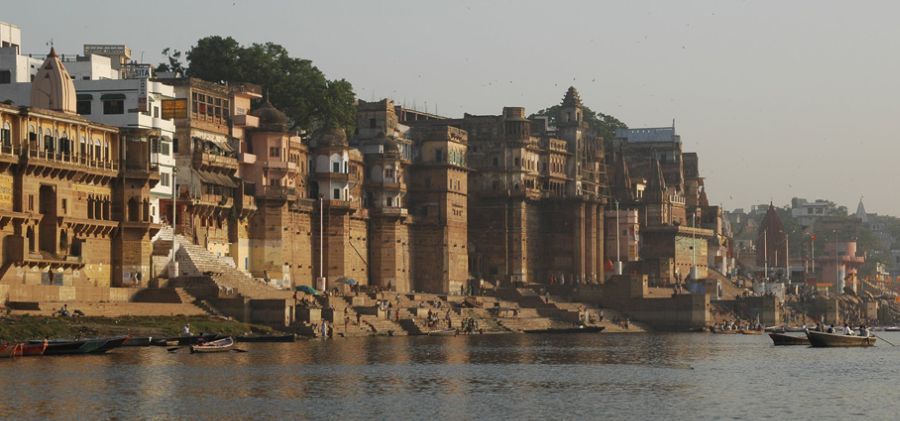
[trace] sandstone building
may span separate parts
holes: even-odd
[[[52,47],[50,53],[39,69],[31,86],[31,107],[0,106],[0,233],[0,255],[4,256],[0,281],[9,289],[25,287],[98,287],[146,285],[150,278],[150,239],[159,227],[151,221],[150,190],[159,180],[158,169],[150,165],[150,140],[146,133],[139,131],[124,132],[120,137],[119,129],[91,122],[76,114],[76,92],[71,77]],[[59,289],[33,293],[59,296]]]

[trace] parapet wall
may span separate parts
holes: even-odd
[[[13,301],[44,302],[84,301],[95,302],[128,302],[139,292],[140,288],[93,287],[87,286],[27,285],[20,285],[0,284],[0,302]]]

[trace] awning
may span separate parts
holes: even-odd
[[[108,94],[105,94],[101,95],[101,100],[122,100],[126,99],[126,95],[119,93],[112,93]]]
[[[200,177],[201,181],[205,183],[219,185],[225,187],[231,188],[235,188],[238,186],[233,179],[227,175],[203,171],[197,171],[198,176]]]
[[[77,94],[76,97],[77,100],[92,100],[93,98],[94,97],[90,94]]]

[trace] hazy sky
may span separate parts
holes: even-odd
[[[900,145],[900,31],[898,2],[750,1],[565,2],[561,1],[409,1],[399,2],[199,1],[109,2],[86,0],[54,3],[52,12],[24,1],[8,4],[1,19],[22,27],[24,52],[45,53],[51,37],[60,53],[78,53],[83,43],[125,43],[146,62],[159,63],[163,47],[186,49],[203,35],[229,35],[244,43],[272,41],[283,45],[294,55],[310,59],[330,77],[351,80],[360,99],[387,97],[452,117],[464,113],[499,114],[503,106],[524,106],[530,112],[559,102],[569,84],[577,87],[585,104],[595,110],[614,115],[632,127],[669,126],[674,118],[686,151],[698,151],[711,202],[731,208],[774,200],[776,204],[787,204],[793,196],[830,199],[854,209],[861,194],[870,212],[900,215],[900,198],[893,183],[900,183]]]

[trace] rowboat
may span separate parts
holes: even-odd
[[[235,340],[231,337],[228,337],[210,342],[190,346],[191,353],[203,353],[224,352],[232,350],[234,348]]]
[[[774,345],[778,346],[797,345],[810,345],[809,339],[805,336],[794,336],[781,333],[769,333],[770,338],[773,340]]]
[[[203,335],[198,335],[162,338],[151,338],[151,345],[156,346],[187,346],[215,340],[223,338],[216,334],[207,334]]]
[[[429,336],[454,336],[458,335],[458,331],[455,329],[441,329],[437,330],[432,330],[425,333]]]
[[[239,336],[235,337],[236,342],[251,342],[255,343],[266,342],[294,342],[296,339],[292,333],[288,335],[277,335],[255,336]]]
[[[747,329],[743,329],[739,330],[739,333],[745,335],[761,335],[762,331],[761,330]]]
[[[859,336],[829,333],[813,331],[806,332],[811,346],[816,347],[867,347],[875,345],[876,339],[874,336]]]
[[[5,344],[0,344],[0,358],[11,358],[15,356],[21,355],[21,351],[22,343],[7,343]]]

